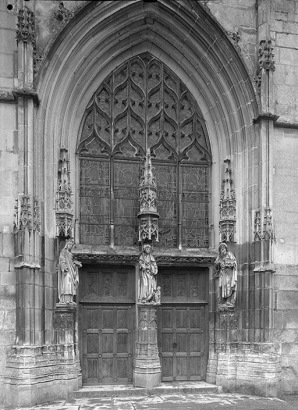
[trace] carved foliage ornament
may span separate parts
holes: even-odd
[[[79,253],[75,256],[81,261],[91,263],[102,263],[107,262],[132,263],[136,263],[140,257],[138,255],[118,254],[91,254]],[[187,264],[192,263],[200,266],[204,266],[213,264],[216,258],[212,256],[180,256],[166,255],[162,256],[160,255],[155,257],[158,264],[170,264],[174,263],[179,264]]]
[[[258,65],[256,74],[254,78],[254,80],[258,94],[260,94],[261,91],[262,73],[263,70],[268,71],[274,71],[275,69],[275,64],[274,57],[273,48],[271,40],[267,39],[265,40],[261,40],[259,44],[258,55]]]
[[[70,181],[70,171],[68,155],[68,150],[63,148],[62,148],[60,152],[59,166],[58,171],[58,187],[56,195],[56,216],[57,236],[72,236],[73,228],[73,217],[72,198],[71,200],[72,193]]]
[[[35,45],[36,34],[35,31],[35,22],[34,13],[27,7],[23,8],[25,9],[20,9],[18,15],[17,29],[17,33],[16,38],[17,42],[21,41]]]
[[[228,34],[235,48],[240,52],[241,50],[239,44],[240,38],[241,40],[240,31],[239,30],[232,32],[228,32]]]
[[[226,165],[225,174],[223,181],[222,189],[220,199],[220,219],[219,223],[220,233],[220,242],[234,242],[235,238],[236,224],[236,204],[235,191],[233,186],[232,171],[230,165],[230,161],[228,158],[224,161]]]
[[[274,57],[272,44],[271,40],[267,39],[265,40],[261,40],[259,46],[259,58],[258,62],[259,66],[259,70],[263,69],[268,71],[269,70],[274,71],[275,69],[275,62],[273,58]]]
[[[70,20],[74,15],[74,13],[70,11],[66,8],[65,7],[63,2],[60,2],[58,6],[58,9],[54,12],[54,16],[58,21],[62,22],[66,22]]]

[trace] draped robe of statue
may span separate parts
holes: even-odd
[[[219,253],[220,253],[215,262],[216,275],[219,279],[219,290],[218,288],[219,296],[219,308],[227,308],[227,309],[235,307],[237,292],[237,264],[236,259],[232,252],[228,251],[228,247],[225,243],[221,243],[219,247]]]
[[[154,297],[157,287],[157,274],[158,270],[157,265],[155,259],[151,253],[151,245],[145,245],[143,252],[140,257],[139,262],[140,273],[139,284],[139,294],[138,299],[142,302],[149,302],[154,301]]]
[[[73,244],[72,242],[66,242],[65,247],[61,251],[59,256],[58,271],[58,297],[60,303],[73,303],[73,296],[76,295],[76,290],[79,284],[79,280],[78,267],[82,266],[80,262],[76,261],[73,257],[71,251]]]

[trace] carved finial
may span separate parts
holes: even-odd
[[[72,193],[70,181],[70,170],[69,165],[68,152],[66,148],[62,148],[60,152],[59,166],[58,171],[58,187],[56,197],[56,216],[57,236],[72,236],[73,232],[73,219],[72,198],[71,200]]]
[[[220,242],[234,242],[235,229],[236,223],[236,202],[235,191],[233,185],[232,172],[230,164],[231,162],[229,158],[223,161],[226,165],[221,194],[220,197],[220,219],[219,223],[220,233]]]
[[[156,205],[157,195],[156,182],[154,177],[153,172],[150,149],[148,149],[146,154],[144,166],[143,171],[143,175],[141,179],[139,193],[140,209],[140,213],[138,214],[139,222],[139,241],[143,243],[146,239],[150,241],[154,239],[158,242],[158,221],[159,215],[157,212],[157,203]]]

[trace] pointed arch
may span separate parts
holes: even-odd
[[[201,109],[210,140],[213,162],[212,183],[214,195],[213,206],[213,217],[214,227],[218,226],[217,210],[220,190],[220,163],[228,156],[232,158],[236,170],[242,169],[249,151],[257,144],[252,120],[256,117],[258,109],[252,83],[244,63],[223,30],[207,10],[198,2],[184,0],[172,2],[165,0],[159,0],[153,3],[137,0],[132,2],[113,1],[92,3],[87,4],[64,29],[49,51],[39,77],[38,88],[41,103],[37,117],[38,121],[37,132],[44,137],[40,148],[47,150],[48,163],[39,164],[45,178],[39,187],[46,197],[53,190],[53,180],[47,176],[46,169],[57,162],[58,146],[67,146],[71,154],[71,164],[74,169],[77,137],[80,133],[80,123],[85,109],[93,93],[112,70],[129,58],[148,51],[173,70],[191,92]],[[242,191],[242,181],[237,181],[236,188]],[[49,221],[49,230],[54,233],[54,228]],[[55,168],[51,174],[55,175]]]

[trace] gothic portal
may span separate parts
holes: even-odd
[[[150,389],[159,382],[205,381],[222,386],[225,390],[272,396],[297,392],[298,269],[297,264],[297,158],[298,100],[296,66],[297,60],[297,4],[292,0],[227,1],[159,0],[108,1],[0,0],[0,58],[0,119],[1,145],[0,188],[2,197],[0,209],[0,362],[0,405],[20,407],[67,397],[83,385],[132,384]]]

